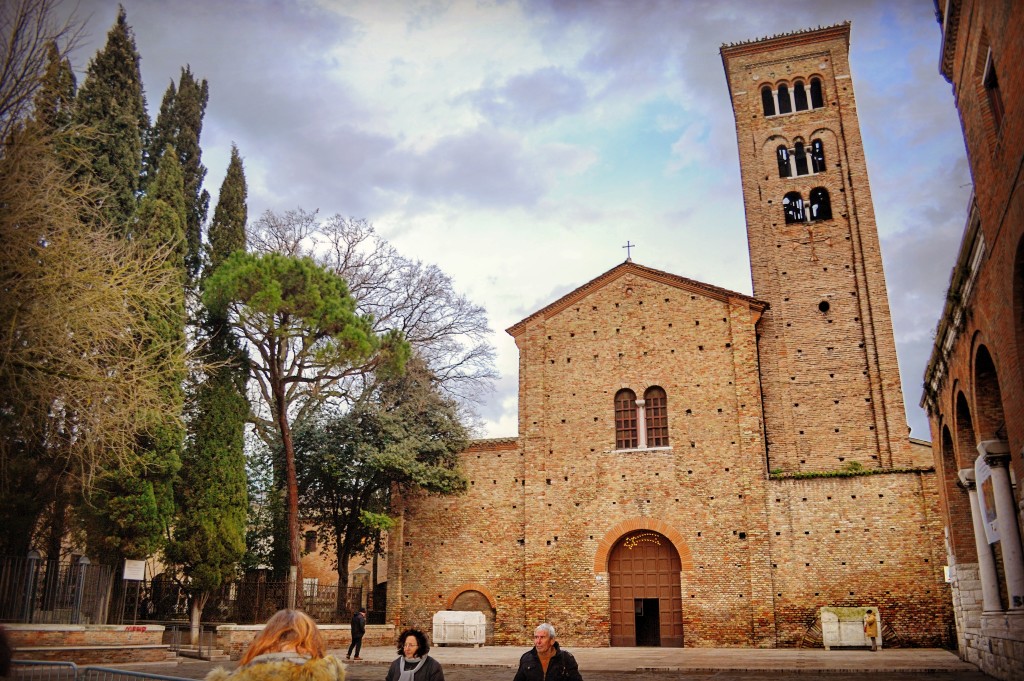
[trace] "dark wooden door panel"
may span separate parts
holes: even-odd
[[[638,531],[625,536],[613,547],[609,560],[611,639],[611,646],[637,646],[638,622],[642,622],[641,644],[666,646],[679,647],[683,646],[682,603],[680,583],[681,562],[674,546],[662,535],[648,531]],[[638,615],[637,603],[645,603],[644,611],[647,615]],[[656,612],[655,621],[650,620],[650,612]]]

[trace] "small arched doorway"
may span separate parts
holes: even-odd
[[[677,550],[665,536],[649,530],[639,530],[624,535],[611,550],[608,565],[610,594],[611,646],[650,646],[683,647],[682,603],[680,582],[681,562]]]
[[[494,645],[495,611],[486,595],[476,590],[467,590],[461,592],[452,602],[449,610],[458,611],[478,611],[484,613],[486,620],[485,645]]]

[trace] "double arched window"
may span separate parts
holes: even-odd
[[[824,220],[833,218],[829,193],[824,187],[816,187],[810,191],[809,201],[805,201],[800,193],[795,191],[785,194],[782,201],[785,220],[786,224]]]
[[[814,139],[808,147],[801,141],[797,141],[791,150],[784,145],[780,145],[777,149],[777,159],[779,174],[781,178],[795,177],[823,172],[826,170],[825,161],[824,146],[820,139]]]
[[[643,400],[637,400],[635,392],[629,389],[623,389],[617,392],[614,399],[616,439],[615,449],[644,449],[650,447],[669,447],[669,441],[666,391],[656,385],[646,389]]]
[[[812,77],[807,84],[802,80],[795,80],[791,86],[785,83],[780,83],[774,91],[769,84],[761,87],[762,108],[765,116],[774,116],[824,107],[823,85],[821,79],[817,77]]]

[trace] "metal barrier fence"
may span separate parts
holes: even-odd
[[[44,560],[34,551],[29,557],[0,557],[0,622],[63,624],[125,624],[183,622],[189,618],[192,595],[188,589],[165,574],[149,580],[114,580],[114,567],[106,565],[92,564],[85,558],[66,563]],[[202,621],[208,623],[231,622],[241,624],[258,624],[264,622],[277,611],[297,602],[315,620],[322,623],[347,623],[360,606],[367,605],[373,611],[374,591],[364,600],[363,588],[319,584],[313,579],[298,587],[287,581],[252,580],[244,578],[226,585],[211,595],[204,608]],[[298,591],[295,599],[290,598],[293,587]]]
[[[12,678],[20,680],[41,681],[76,681],[79,669],[73,662],[57,662],[13,660],[11,670]]]
[[[92,564],[85,558],[69,563],[44,560],[36,554],[25,558],[11,557],[0,559],[0,621],[34,623],[92,623],[103,622],[106,614],[107,591],[110,586],[112,570],[109,566]]]
[[[14,660],[11,669],[13,679],[28,681],[131,681],[141,679],[161,681],[191,681],[186,678],[95,666],[78,667],[74,662],[58,662],[19,660]]]
[[[201,625],[199,638],[197,644],[191,643],[191,628],[189,624],[176,623],[164,624],[163,644],[168,645],[170,650],[181,656],[202,659],[209,659],[215,649],[217,630],[217,625]]]

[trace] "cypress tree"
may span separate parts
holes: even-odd
[[[172,80],[164,95],[156,121],[150,134],[144,161],[143,186],[144,191],[160,162],[160,156],[169,145],[176,149],[183,174],[187,211],[186,239],[188,248],[186,258],[187,268],[190,278],[198,274],[201,263],[201,229],[206,220],[209,203],[209,193],[202,189],[207,170],[201,163],[200,135],[209,93],[207,80],[196,80],[188,66],[182,69],[177,88]]]
[[[179,511],[172,540],[167,549],[167,558],[182,568],[193,596],[191,617],[193,636],[197,636],[202,610],[211,593],[231,578],[245,552],[248,506],[244,445],[244,430],[250,407],[245,392],[249,375],[242,348],[223,314],[208,313],[203,326],[209,338],[209,357],[213,366],[196,392],[194,413],[189,421],[190,433],[183,455],[183,465],[175,495]],[[210,228],[209,267],[211,271],[223,262],[231,252],[245,248],[246,201],[247,191],[241,159],[235,146]]]
[[[181,465],[181,451],[184,435],[181,418],[184,402],[183,382],[185,377],[184,229],[186,212],[181,169],[171,148],[163,157],[153,189],[139,205],[135,233],[139,242],[157,259],[162,259],[180,285],[170,288],[168,299],[146,312],[147,318],[158,329],[163,341],[161,352],[170,353],[161,359],[176,368],[165,376],[160,389],[168,409],[164,412],[142,416],[150,418],[143,435],[137,441],[140,467],[111,469],[102,475],[95,492],[86,504],[90,544],[106,558],[119,561],[124,558],[144,559],[162,546],[174,511],[173,480]],[[152,352],[151,348],[142,347],[139,352]]]
[[[140,59],[131,27],[127,24],[125,9],[121,6],[116,21],[109,32],[105,46],[90,62],[85,79],[76,98],[76,122],[92,127],[98,134],[87,136],[84,143],[90,156],[91,172],[100,183],[107,186],[109,197],[103,204],[103,214],[112,224],[120,225],[124,234],[130,233],[131,220],[136,209],[142,163],[143,136],[149,125],[140,71]]]
[[[233,144],[229,164],[209,230],[209,270],[214,270],[235,251],[246,249],[247,199],[247,188],[243,164],[237,146]]]
[[[47,65],[40,81],[40,85],[33,102],[33,117],[35,124],[41,126],[46,133],[52,134],[67,127],[72,123],[77,83],[69,59],[62,56],[56,42],[50,42],[47,47]]]

